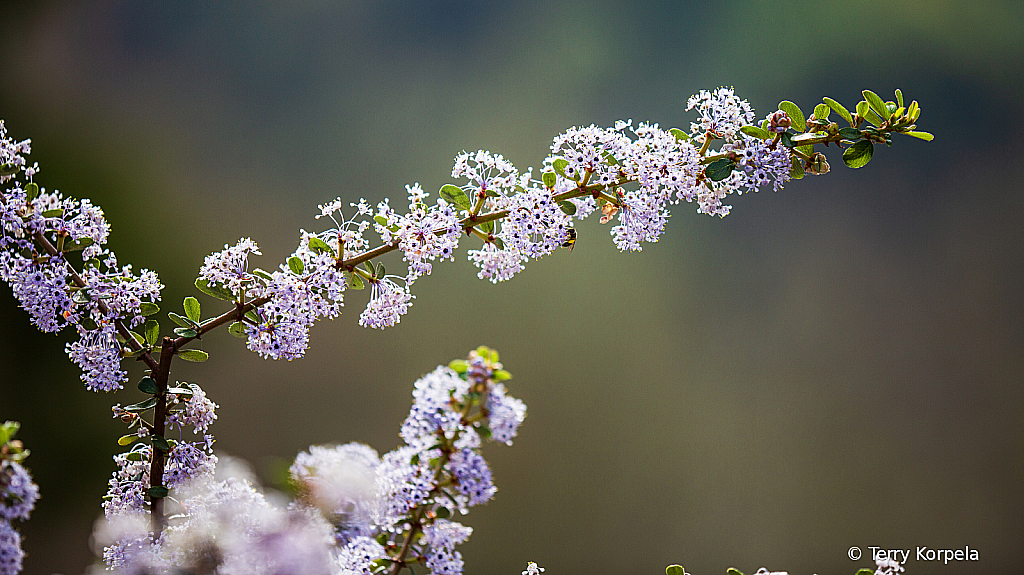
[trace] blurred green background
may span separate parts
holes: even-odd
[[[294,249],[299,227],[313,228],[317,204],[333,198],[404,201],[404,185],[418,181],[431,192],[450,180],[451,159],[462,149],[499,151],[522,168],[539,168],[552,136],[570,126],[631,118],[687,128],[686,98],[700,89],[732,84],[763,117],[785,98],[809,110],[826,94],[852,107],[865,87],[891,98],[895,87],[923,105],[921,128],[937,134],[932,144],[901,137],[862,170],[847,170],[833,153],[833,174],[792,183],[785,190],[733,198],[733,215],[719,221],[678,206],[662,240],[638,254],[617,253],[605,228],[588,219],[573,253],[561,249],[502,286],[480,281],[463,254],[415,284],[416,303],[399,327],[379,333],[356,326],[366,293],[349,293],[343,318],[315,326],[307,358],[294,362],[262,361],[225,333],[203,340],[213,359],[201,366],[178,363],[172,377],[201,383],[221,408],[214,430],[220,452],[244,457],[271,483],[296,452],[313,443],[363,441],[383,452],[394,448],[416,377],[482,343],[498,349],[530,414],[513,447],[487,446],[499,495],[466,518],[476,533],[463,547],[468,575],[513,575],[535,560],[551,575],[590,573],[657,574],[673,562],[698,575],[767,567],[792,573],[851,573],[873,562],[847,558],[850,546],[977,548],[980,563],[908,563],[907,573],[1004,573],[1024,563],[1024,346],[1021,163],[1024,4],[1016,2],[907,1],[663,2],[331,1],[291,2],[8,2],[0,19],[0,112],[13,138],[31,138],[42,185],[101,204],[114,228],[110,243],[120,260],[160,272],[166,309],[177,309],[205,255],[250,235],[266,254],[256,265],[272,269]],[[89,538],[123,426],[109,417],[109,404],[138,401],[133,389],[112,396],[89,394],[62,350],[70,336],[36,333],[5,287],[0,316],[0,418],[20,420],[42,498],[24,530],[27,574],[81,573],[92,560]]]

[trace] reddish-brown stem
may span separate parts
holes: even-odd
[[[166,403],[170,365],[174,355],[174,340],[166,336],[162,342],[160,360],[157,369],[153,371],[152,376],[157,388],[152,435],[163,437],[165,431]],[[163,476],[166,453],[153,443],[150,473],[150,487],[163,487]],[[150,494],[151,523],[154,536],[158,537],[166,526],[166,518],[164,512],[164,498],[160,496],[154,496]]]

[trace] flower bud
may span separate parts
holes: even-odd
[[[815,152],[811,157],[807,165],[807,171],[815,175],[822,175],[828,173],[830,169],[830,167],[824,154],[820,152]]]
[[[791,126],[792,122],[787,113],[781,110],[778,110],[769,116],[769,122],[770,124],[769,131],[775,133],[781,133],[786,131]]]

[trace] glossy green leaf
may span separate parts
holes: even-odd
[[[57,208],[59,209],[55,209],[47,210],[43,211],[41,215],[45,218],[54,218],[61,217],[65,210]]]
[[[792,148],[797,145],[794,143],[794,139],[793,135],[787,132],[781,133],[780,143],[785,147]]]
[[[186,396],[192,396],[195,392],[189,387],[175,387],[167,389],[167,392],[171,394],[181,395]]]
[[[138,440],[139,436],[136,434],[127,434],[120,437],[117,442],[119,446],[126,446]]]
[[[178,354],[181,359],[192,362],[203,362],[209,359],[209,354],[204,351],[196,349],[180,350]]]
[[[563,158],[557,158],[552,162],[552,166],[556,173],[566,179],[571,179],[565,174],[564,170],[567,165],[568,167],[568,161]]]
[[[500,250],[504,250],[504,244],[502,239],[498,237],[495,237],[493,242],[496,247]]]
[[[141,378],[138,384],[138,389],[144,393],[150,394],[152,395],[158,393],[158,388],[155,380],[148,376]]]
[[[742,126],[740,129],[741,132],[750,136],[764,140],[770,138],[770,133],[762,128],[755,126]]]
[[[461,359],[456,359],[451,361],[447,366],[457,373],[465,373],[468,369],[468,361]]]
[[[241,322],[235,322],[231,323],[228,327],[228,333],[233,336],[239,338],[246,338],[247,336],[245,332],[245,324]]]
[[[557,174],[553,172],[543,172],[542,175],[542,181],[544,185],[548,188],[553,188],[557,181]]]
[[[196,298],[189,296],[184,299],[183,306],[186,317],[194,322],[198,322],[200,320],[201,310],[200,304]]]
[[[198,331],[194,330],[196,329],[179,327],[173,330],[174,334],[180,337],[193,338],[198,337]]]
[[[804,178],[804,172],[803,163],[802,159],[790,153],[790,158],[791,164],[789,172],[790,178],[795,180]]]
[[[934,139],[934,135],[930,133],[921,131],[910,131],[906,132],[900,132],[903,134],[924,140],[925,141],[931,141]]]
[[[502,369],[503,370],[497,370],[493,372],[493,377],[494,381],[498,382],[507,380],[512,378],[512,374],[506,370]]]
[[[802,153],[808,156],[814,153],[814,145],[802,145],[800,146],[795,146],[793,149]]]
[[[884,101],[876,94],[869,90],[864,90],[863,93],[865,99],[868,103],[870,108],[881,118],[886,118],[889,116],[889,112]]]
[[[782,101],[777,108],[787,113],[791,121],[793,127],[801,132],[806,129],[805,117],[798,105],[790,101]]]
[[[159,398],[152,397],[143,401],[133,404],[127,406],[123,409],[128,412],[142,412],[152,408],[157,404]]]
[[[677,139],[684,142],[687,142],[691,140],[690,136],[679,128],[673,128],[668,131]]]
[[[292,256],[287,259],[287,263],[290,270],[296,275],[302,275],[304,271],[304,264],[301,258],[296,256]]]
[[[838,133],[843,139],[851,141],[856,141],[861,139],[863,135],[860,130],[853,128],[841,128]]]
[[[895,94],[897,99],[897,103],[898,107],[904,107],[904,103],[902,91],[900,89],[896,89]]]
[[[162,486],[154,486],[149,488],[147,492],[151,498],[161,498],[166,497],[169,493],[169,488]]]
[[[705,176],[712,181],[721,181],[728,177],[732,172],[735,166],[734,162],[726,158],[722,158],[711,163],[705,168]]]
[[[361,277],[359,274],[353,272],[348,274],[348,282],[349,288],[357,290],[361,290],[365,287]]]
[[[732,567],[731,567],[726,570],[727,575],[743,575],[743,573],[737,569]]]
[[[826,104],[842,118],[852,126],[854,122],[851,113],[841,104],[837,101],[827,97],[823,98],[823,99]]]
[[[257,276],[261,278],[266,280],[271,281],[273,278],[271,274],[259,268],[255,268],[252,273]]]
[[[373,275],[378,278],[384,278],[386,273],[385,267],[382,262],[378,262],[376,269]]]
[[[141,345],[145,344],[146,340],[143,336],[133,331],[129,331],[128,333],[132,336],[135,341]]]
[[[74,242],[64,244],[63,252],[72,252],[81,250],[94,244],[94,240],[88,237],[84,237]]]
[[[235,301],[235,295],[229,290],[219,285],[215,284],[211,285],[208,280],[202,279],[197,279],[193,285],[203,293],[215,298],[226,301]]]
[[[161,310],[157,304],[149,302],[144,302],[140,304],[140,313],[145,316],[153,315],[159,312]]]
[[[819,120],[827,120],[829,116],[831,109],[828,105],[823,103],[815,106],[814,113],[814,117]]]
[[[143,456],[141,452],[133,451],[126,454],[126,459],[130,461],[143,461]]]
[[[558,202],[558,204],[562,212],[570,216],[575,215],[577,209],[574,203],[567,200],[563,200]]]
[[[685,571],[683,567],[679,565],[671,565],[666,568],[666,575],[685,575]]]
[[[870,569],[864,568],[862,568],[857,571],[855,575],[874,575],[875,571]]]
[[[159,334],[160,328],[158,320],[149,319],[145,325],[145,334],[146,342],[151,346],[156,344],[159,340]]]
[[[176,324],[181,327],[188,328],[192,327],[193,323],[189,322],[188,319],[174,312],[168,312],[168,317]]]
[[[465,192],[457,186],[450,184],[446,184],[440,188],[439,195],[448,202],[469,211],[472,206],[470,199]]]
[[[481,231],[487,234],[493,233],[494,229],[494,221],[487,221],[482,223],[478,226]]]
[[[851,168],[860,168],[867,164],[871,159],[873,151],[873,144],[867,140],[860,140],[844,151],[843,156],[844,163]]]

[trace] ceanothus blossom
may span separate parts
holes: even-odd
[[[507,248],[517,250],[523,255],[536,259],[551,253],[567,239],[570,218],[553,199],[549,190],[541,187],[531,187],[530,189],[511,197],[507,207],[509,213],[502,223],[500,236]]]
[[[507,445],[511,445],[520,424],[524,421],[526,414],[526,404],[518,399],[507,395],[505,386],[500,383],[493,383],[489,390],[487,402],[485,406],[488,413],[489,425],[493,440],[498,441]]]
[[[703,142],[704,132],[712,132],[716,137],[731,141],[737,137],[737,133],[742,126],[751,124],[754,119],[754,113],[749,103],[737,97],[732,88],[721,87],[711,91],[703,90],[689,98],[686,110],[696,109],[700,115],[697,122],[691,123],[691,134],[698,140]]]
[[[341,548],[338,554],[338,564],[341,570],[341,575],[372,575],[375,561],[386,557],[386,549],[371,537],[361,536],[353,539]]]
[[[411,282],[421,276],[430,274],[433,260],[454,259],[454,251],[457,247],[461,231],[455,211],[451,205],[439,198],[435,206],[429,206],[421,201],[427,196],[417,183],[411,187],[406,185],[410,199],[410,209],[408,214],[388,218],[388,226],[376,225],[382,235],[389,234],[389,241],[397,240],[408,266],[407,282]]]
[[[299,500],[317,509],[337,526],[336,536],[341,543],[372,534],[372,514],[374,505],[376,473],[381,460],[375,449],[357,442],[339,446],[310,446],[308,451],[300,452],[289,469],[291,480],[297,490]]]
[[[468,258],[479,269],[478,278],[489,280],[493,283],[510,279],[517,273],[525,268],[523,264],[529,259],[518,250],[507,246],[500,248],[493,242],[487,242],[478,250],[467,250]]]
[[[16,575],[21,571],[24,553],[21,547],[21,536],[11,525],[6,519],[0,519],[0,575]]]
[[[256,281],[256,276],[249,271],[248,258],[250,254],[262,255],[257,244],[249,238],[242,238],[233,246],[225,244],[224,250],[207,256],[200,270],[199,278],[220,286],[237,295]]]
[[[470,384],[449,367],[440,366],[433,371],[425,375],[415,382],[413,393],[413,404],[407,417],[401,426],[401,436],[408,445],[417,446],[429,445],[434,442],[437,433],[442,433],[449,439],[454,437],[456,433],[467,429],[461,420],[462,414],[453,408],[453,401],[462,401],[469,390]]]
[[[376,506],[373,513],[373,521],[383,529],[391,529],[407,518],[409,512],[425,502],[436,485],[434,472],[427,463],[430,458],[437,457],[440,453],[424,452],[416,447],[406,446],[392,451],[384,455],[376,474]]]
[[[19,462],[6,461],[0,462],[0,519],[10,522],[16,519],[27,520],[34,506],[39,494],[39,489],[23,466]]]
[[[408,308],[412,305],[411,300],[416,297],[410,293],[408,283],[403,287],[398,286],[393,279],[401,279],[400,276],[388,275],[381,278],[374,278],[367,280],[370,284],[371,290],[371,298],[364,311],[360,314],[359,325],[379,329],[386,327],[391,327],[400,322],[401,316],[408,312]]]
[[[450,471],[455,479],[458,493],[454,499],[461,510],[489,501],[493,497],[497,490],[493,484],[491,472],[488,465],[482,456],[471,448],[465,448],[452,453],[448,465]]]
[[[122,388],[123,383],[128,380],[127,372],[121,369],[122,349],[116,338],[116,329],[112,321],[102,319],[97,328],[90,331],[81,325],[77,326],[80,340],[66,344],[66,353],[82,371],[81,378],[89,391],[114,391]]]
[[[511,194],[515,187],[519,182],[520,175],[514,165],[499,154],[492,154],[488,151],[480,150],[475,153],[463,152],[456,157],[451,174],[453,178],[465,178],[470,181],[464,188],[468,193],[470,200],[475,203],[476,194],[492,192],[503,196]]]
[[[461,554],[454,550],[455,546],[464,542],[472,534],[472,528],[453,521],[441,519],[424,528],[424,541],[428,548],[426,566],[430,568],[433,575],[457,575],[462,573],[464,563]]]

